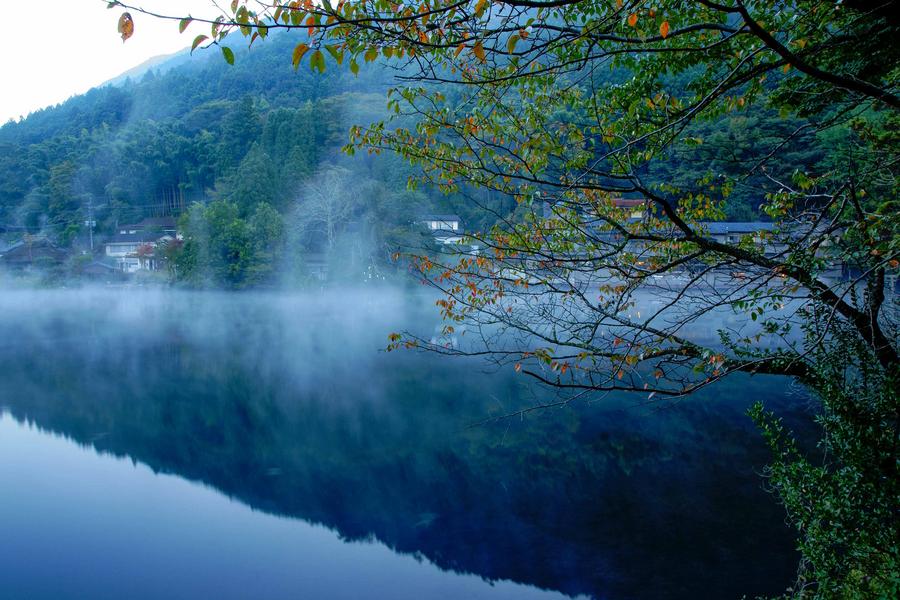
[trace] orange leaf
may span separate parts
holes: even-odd
[[[118,31],[121,35],[123,43],[133,35],[134,31],[134,23],[130,13],[124,12],[120,17],[118,23]]]
[[[522,367],[521,363],[516,363],[514,368],[516,372],[520,372]]]
[[[636,13],[632,13],[628,18],[627,20],[628,24],[632,27],[635,27],[638,19],[638,15]]]
[[[473,47],[472,50],[476,57],[483,63],[486,59],[486,55],[485,50],[481,41],[477,41]]]
[[[663,21],[663,22],[660,26],[660,33],[663,38],[666,38],[669,32],[669,25],[667,21]]]

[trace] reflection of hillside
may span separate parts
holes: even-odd
[[[319,336],[309,333],[294,347],[298,331],[251,316],[240,325],[202,338],[173,321],[139,338],[126,330],[110,332],[69,314],[37,330],[0,321],[0,333],[16,332],[23,345],[44,352],[40,363],[8,346],[0,346],[4,373],[0,393],[13,415],[113,454],[129,456],[159,470],[207,483],[255,508],[327,525],[348,539],[377,538],[400,552],[422,554],[442,568],[475,573],[489,579],[507,579],[571,593],[636,597],[730,597],[782,589],[795,569],[789,534],[783,527],[781,509],[766,495],[752,469],[763,463],[762,449],[742,412],[751,395],[776,394],[776,382],[761,380],[735,382],[729,391],[739,402],[698,399],[656,414],[586,407],[536,414],[527,418],[468,429],[464,425],[499,411],[510,411],[530,400],[517,377],[502,375],[483,376],[470,365],[406,355],[374,355],[344,343],[340,349],[327,346],[348,331]],[[318,352],[308,357],[295,353],[303,345]]]

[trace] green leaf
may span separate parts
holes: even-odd
[[[359,66],[355,59],[351,59],[349,65],[350,70],[354,75],[358,75],[359,70]]]
[[[507,47],[508,53],[513,54],[516,45],[520,38],[519,36],[514,34],[514,35],[510,36],[507,43]]]
[[[205,41],[209,39],[208,36],[204,35],[198,35],[194,40],[192,44],[191,51],[192,52],[201,44]]]
[[[339,49],[335,46],[330,45],[326,45],[325,48],[340,66],[343,61],[344,56],[343,51]]]
[[[314,51],[310,61],[311,68],[316,69],[322,74],[326,68],[324,56],[320,49]]]
[[[225,60],[229,65],[233,65],[235,61],[234,53],[229,47],[223,46],[221,50]]]
[[[184,33],[184,32],[190,24],[192,22],[192,18],[188,17],[183,19],[182,19],[179,24],[179,33]]]
[[[378,55],[378,49],[375,47],[371,47],[365,52],[364,59],[366,63],[374,61]]]
[[[309,51],[309,47],[306,43],[301,43],[296,46],[293,52],[292,59],[292,63],[295,69],[298,68],[302,58]]]

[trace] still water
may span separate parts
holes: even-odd
[[[795,571],[796,558],[782,509],[765,490],[759,471],[768,456],[745,412],[751,402],[762,398],[794,427],[805,427],[807,402],[802,391],[777,378],[735,378],[674,405],[646,405],[640,397],[603,397],[505,419],[489,420],[550,399],[550,395],[513,372],[492,372],[477,361],[380,351],[389,332],[404,328],[429,333],[438,323],[432,302],[420,294],[367,289],[292,295],[188,293],[115,290],[2,292],[0,308],[0,598],[562,598],[731,598],[783,591]]]

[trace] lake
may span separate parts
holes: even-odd
[[[444,358],[412,352],[383,353],[388,333],[406,328],[430,335],[440,323],[431,297],[417,292],[365,288],[292,294],[237,294],[122,289],[2,291],[0,304],[0,598],[70,598],[736,598],[783,591],[795,575],[797,556],[783,513],[759,473],[769,457],[745,410],[761,398],[794,428],[808,428],[808,398],[786,379],[736,376],[675,404],[646,403],[646,397],[604,396],[510,418],[501,417],[554,397],[511,369],[496,372],[474,359]]]

